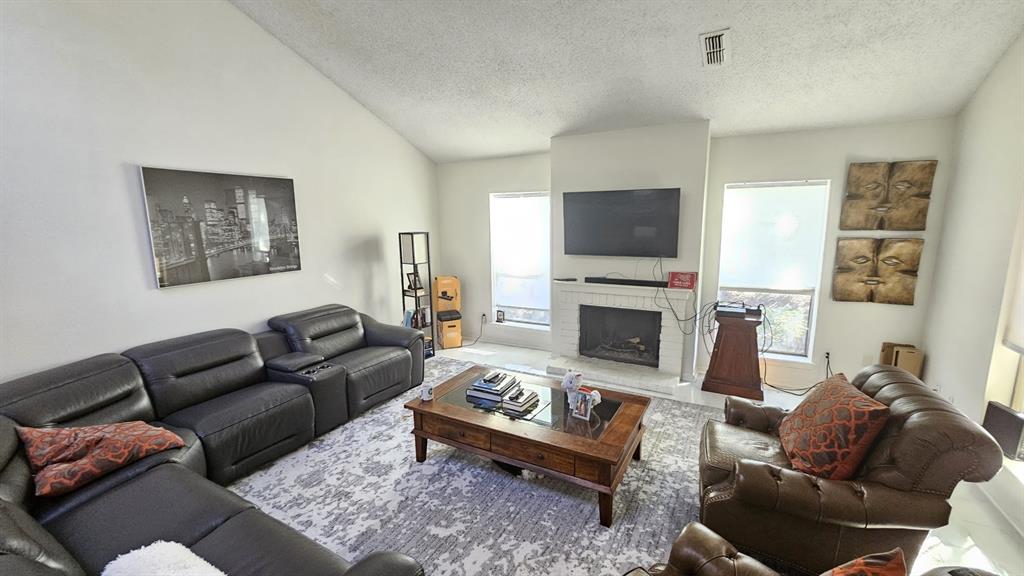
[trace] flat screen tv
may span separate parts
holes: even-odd
[[[680,188],[669,188],[567,193],[563,194],[563,210],[565,255],[577,255],[651,257],[677,257],[680,204]]]

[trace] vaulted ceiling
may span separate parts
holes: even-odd
[[[1017,0],[719,0],[715,1],[607,0],[550,1],[546,0],[233,0],[235,5],[340,86],[434,160],[441,162],[548,150],[551,136],[708,118],[714,135],[771,132],[946,115],[957,112],[1024,26],[1024,3]],[[699,33],[731,28],[731,61],[722,68],[702,67]]]

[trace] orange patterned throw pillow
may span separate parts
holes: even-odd
[[[858,558],[822,574],[821,576],[907,576],[907,570],[904,555],[901,548],[896,548],[888,552],[872,554]]]
[[[889,408],[863,393],[849,383],[843,374],[838,374],[822,382],[789,414],[782,419],[779,430],[781,443],[794,469],[826,479],[845,480],[852,477],[888,418]]]
[[[26,454],[34,476],[37,496],[55,496],[74,490],[110,472],[149,455],[166,450],[184,446],[184,442],[179,436],[168,430],[152,426],[140,421],[80,427],[60,428],[38,428],[16,427],[17,432],[25,446]]]

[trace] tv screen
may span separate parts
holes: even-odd
[[[679,188],[653,189],[564,193],[563,208],[565,255],[579,255],[651,257],[676,257],[678,247],[680,192]]]

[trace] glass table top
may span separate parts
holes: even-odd
[[[598,439],[621,406],[619,401],[603,398],[601,403],[592,408],[589,421],[571,416],[567,393],[562,389],[521,381],[523,389],[535,391],[539,398],[539,404],[529,413],[520,417],[504,412],[500,403],[496,403],[467,399],[466,392],[475,383],[471,381],[454,388],[439,398],[441,402],[491,413],[495,415],[591,439]]]

